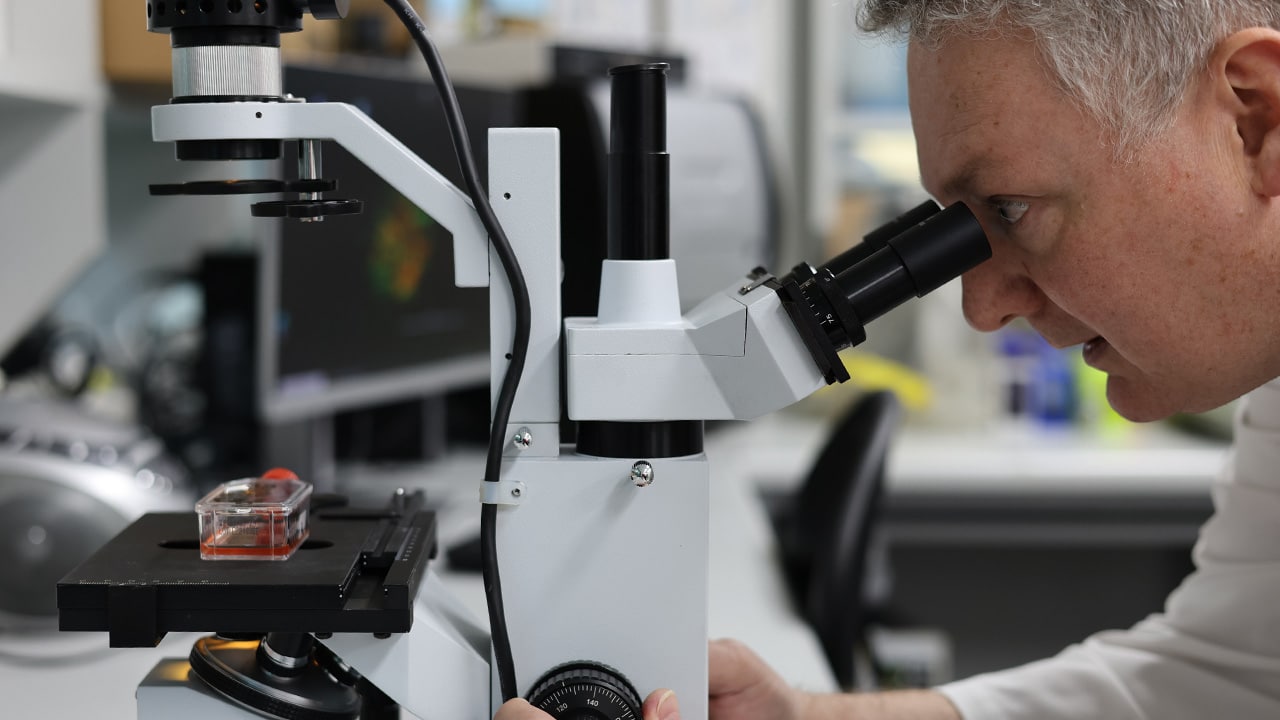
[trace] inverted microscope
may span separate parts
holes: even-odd
[[[561,319],[560,225],[560,142],[555,129],[490,129],[487,193],[479,181],[447,76],[418,16],[403,0],[385,0],[415,36],[445,105],[467,187],[463,193],[353,105],[298,102],[281,86],[280,35],[301,29],[303,16],[339,21],[348,11],[344,0],[147,0],[148,28],[172,37],[173,100],[151,110],[154,140],[174,143],[179,161],[279,159],[284,142],[297,144],[298,177],[286,180],[235,180],[155,186],[155,194],[287,193],[292,199],[255,203],[254,215],[313,221],[360,210],[359,200],[329,198],[336,184],[323,176],[322,141],[337,142],[453,234],[456,284],[490,289],[493,426],[484,480],[478,483],[490,623],[478,624],[446,590],[431,566],[436,550],[435,519],[415,493],[398,493],[385,507],[364,509],[315,501],[286,561],[204,560],[194,514],[150,514],[137,521],[58,585],[60,627],[69,631],[107,631],[112,647],[152,647],[169,631],[209,632],[185,658],[162,661],[140,684],[138,717],[383,718],[406,712],[424,720],[490,719],[503,700],[522,695],[554,717],[580,720],[640,718],[640,699],[657,687],[676,690],[686,719],[707,718],[707,610],[709,471],[703,447],[704,421],[750,419],[790,405],[825,385],[850,379],[837,353],[866,339],[863,326],[905,301],[941,286],[991,256],[983,231],[967,207],[925,204],[868,235],[860,245],[824,265],[775,275],[760,267],[682,315],[668,242],[669,166],[666,150],[665,67],[658,63],[613,69],[607,243],[597,317]],[[562,367],[567,416],[578,424],[576,443],[560,442]],[[645,580],[662,576],[665,593],[646,592]]]

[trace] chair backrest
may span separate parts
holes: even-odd
[[[855,649],[862,643],[867,616],[863,606],[871,532],[876,522],[884,481],[884,469],[892,437],[900,422],[902,413],[900,404],[891,392],[872,392],[860,398],[838,422],[800,490],[795,511],[792,541],[808,545],[810,561],[803,591],[803,612],[818,636],[838,681],[845,687],[853,686]]]

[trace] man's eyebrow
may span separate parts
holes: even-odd
[[[978,176],[989,164],[985,155],[975,155],[963,163],[958,170],[950,175],[943,183],[939,190],[941,196],[950,198],[962,195],[972,191],[973,186]]]

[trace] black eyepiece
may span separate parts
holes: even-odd
[[[614,67],[610,72],[612,80],[607,220],[608,258],[618,260],[641,260],[664,259],[670,257],[669,234],[669,215],[670,173],[667,146],[666,62]]]

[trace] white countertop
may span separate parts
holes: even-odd
[[[1047,494],[1144,494],[1205,493],[1225,461],[1229,448],[1225,443],[1196,437],[1157,424],[1138,426],[1110,435],[1069,428],[1031,429],[1023,427],[995,427],[961,431],[907,425],[892,444],[886,474],[890,493],[1006,493],[1022,495]],[[750,455],[750,471],[761,486],[791,487],[801,478],[825,441],[826,424],[818,418],[785,411],[721,430],[709,446],[709,454],[722,447],[726,455]]]

